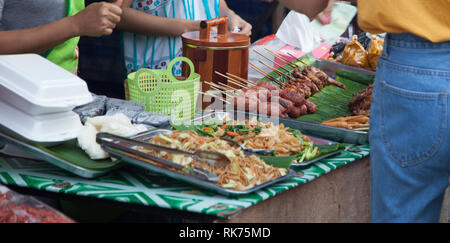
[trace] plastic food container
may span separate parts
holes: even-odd
[[[17,55],[0,55],[0,99],[25,112],[32,115],[37,115],[58,112],[70,111],[77,106],[91,102],[94,99],[88,89],[86,82],[78,77],[37,54],[19,54]]]
[[[81,121],[78,115],[72,111],[54,113],[38,115],[33,116],[18,109],[13,107],[7,103],[0,100],[0,113],[2,114],[0,117],[0,132],[30,142],[37,143],[43,146],[48,146],[72,139],[76,138],[82,126]]]

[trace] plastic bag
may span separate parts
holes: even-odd
[[[336,2],[333,4],[333,8],[331,16],[331,20],[330,24],[323,25],[315,18],[310,24],[311,29],[314,33],[318,33],[322,39],[324,41],[330,44],[335,42],[348,28],[350,23],[356,14],[357,12],[357,8],[347,3],[341,2]]]
[[[342,58],[341,62],[346,65],[349,65],[362,68],[369,68],[369,64],[367,56],[367,52],[361,44],[359,43],[356,35],[354,35],[351,42],[348,43],[345,48],[342,54]]]
[[[25,196],[10,190],[7,187],[0,185],[0,223],[74,223],[76,222],[61,213],[31,196]]]
[[[145,112],[145,108],[143,104],[137,102],[119,99],[113,98],[108,98],[106,101],[106,111],[105,115],[114,115],[120,113],[127,115],[130,119],[138,113]]]
[[[169,117],[164,115],[157,114],[145,112],[141,112],[136,114],[132,117],[131,121],[136,124],[143,124],[147,126],[148,127],[150,126],[162,128],[167,127],[169,126],[171,121]]]
[[[105,96],[100,96],[93,94],[94,98],[94,101],[88,104],[82,106],[76,107],[73,111],[79,115],[82,122],[85,123],[88,117],[93,117],[106,115],[111,116],[121,113],[125,115],[130,119],[133,124],[141,124],[145,125],[149,129],[156,127],[165,127],[169,126],[171,121],[168,116],[146,112],[143,104],[136,102],[132,101],[113,98],[109,98]]]
[[[304,52],[309,52],[313,50],[317,46],[321,43],[320,33],[315,32],[311,29],[309,18],[305,15],[294,11],[290,11],[283,21],[278,30],[276,36],[282,41],[287,44],[294,46],[298,48]]]
[[[333,52],[332,58],[336,58],[341,55],[344,50],[346,46],[349,42],[347,39],[342,39],[344,40],[341,40],[332,45],[330,52]]]
[[[79,115],[82,122],[84,123],[86,119],[86,118],[105,114],[106,110],[106,103],[107,97],[105,96],[101,96],[93,94],[92,95],[94,99],[93,101],[87,104],[80,106],[74,108],[73,111]]]
[[[382,53],[383,49],[384,41],[379,38],[376,36],[374,36],[369,47],[368,52],[368,58],[369,66],[371,70],[376,71],[378,61]]]

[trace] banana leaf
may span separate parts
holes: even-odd
[[[115,167],[122,162],[120,160],[112,161],[111,159],[95,160],[90,159],[88,155],[76,144],[76,139],[70,140],[58,145],[47,148],[37,144],[33,145],[41,150],[51,154],[68,162],[77,166],[90,170],[95,170],[100,171],[109,169]]]
[[[346,90],[333,85],[329,85],[325,87],[317,93],[308,99],[317,105],[317,109],[315,113],[303,115],[296,119],[300,120],[317,123],[321,123],[321,122],[339,117],[351,115],[352,113],[347,106],[348,103],[351,99],[358,91],[367,87],[368,86],[363,84],[338,76],[337,75],[336,80],[342,83],[346,86]]]
[[[333,153],[340,150],[344,150],[347,146],[350,146],[350,144],[340,143],[336,144],[328,145],[317,145],[319,153],[317,156],[317,157],[321,157],[328,154]]]
[[[317,161],[337,152],[345,150],[349,144],[345,144],[341,144],[321,145],[315,145],[318,149],[319,153],[309,160],[306,160],[302,162],[295,164],[294,167],[298,167],[295,165],[301,165],[303,164],[308,165]],[[303,153],[298,154],[289,156],[259,156],[268,164],[276,167],[285,168],[290,168],[294,161],[302,157]]]
[[[355,81],[360,83],[368,85],[373,83],[374,81],[375,76],[373,75],[366,74],[349,71],[343,70],[337,70],[336,73],[337,76]]]
[[[292,163],[295,159],[298,156],[296,155],[292,155],[290,156],[259,156],[260,158],[264,160],[266,164],[271,165],[274,167],[289,169],[290,168]]]

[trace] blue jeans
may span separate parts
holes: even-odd
[[[434,43],[410,34],[388,34],[385,41],[384,51],[379,61],[374,87],[370,121],[371,173],[371,222],[438,222],[442,205],[445,189],[449,185],[450,167],[450,130],[448,126],[450,112],[448,92],[450,91],[450,42]]]

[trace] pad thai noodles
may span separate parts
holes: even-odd
[[[225,167],[212,166],[206,163],[201,163],[190,157],[179,154],[173,154],[162,151],[147,150],[141,147],[136,148],[141,151],[146,152],[164,159],[189,167],[189,165],[196,165],[207,169],[215,173],[219,179],[217,185],[226,188],[237,190],[245,190],[287,174],[287,169],[274,167],[265,163],[260,157],[253,156],[245,157],[243,151],[238,147],[233,147],[227,142],[216,137],[212,137],[200,136],[193,131],[179,131],[175,130],[172,134],[165,134],[156,136],[148,142],[181,150],[191,151],[202,150],[222,153],[230,159],[231,163]]]
[[[303,145],[310,141],[309,137],[303,135],[297,131],[295,135],[292,130],[283,125],[285,124],[275,125],[271,122],[263,123],[254,119],[246,120],[242,122],[234,121],[220,125],[211,125],[200,128],[205,132],[218,137],[228,137],[242,144],[247,148],[256,149],[273,149],[275,152],[275,156],[286,156],[299,153],[304,149]]]

